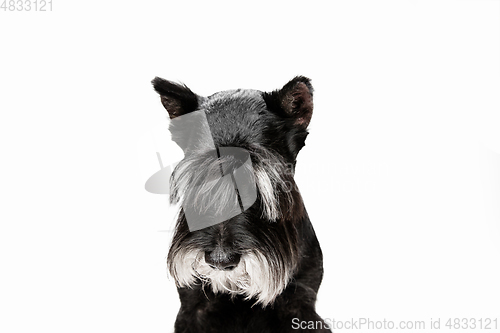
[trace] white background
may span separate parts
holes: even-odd
[[[451,317],[500,318],[500,2],[492,0],[251,2],[244,5],[234,2],[126,1],[53,1],[53,12],[0,12],[0,143],[1,152],[0,195],[0,332],[171,332],[179,304],[173,281],[167,277],[165,263],[172,217],[165,197],[144,191],[144,182],[158,167],[154,153],[159,148],[142,145],[144,136],[165,120],[165,113],[149,82],[155,75],[183,82],[201,96],[232,88],[277,89],[298,73],[310,77],[315,88],[315,110],[307,143],[299,157],[296,177],[324,252],[325,274],[316,308],[323,317],[341,320],[363,317],[375,320],[426,320]]]

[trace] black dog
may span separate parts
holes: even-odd
[[[314,322],[319,329],[307,332],[331,332],[315,310],[316,297],[323,275],[322,251],[293,178],[297,154],[304,145],[313,109],[313,89],[308,78],[297,76],[280,89],[269,93],[253,90],[236,90],[220,92],[206,98],[198,96],[185,86],[156,77],[152,83],[171,119],[170,131],[173,139],[184,151],[185,157],[176,167],[171,178],[171,202],[180,202],[181,207],[174,236],[167,260],[169,269],[177,284],[181,305],[175,325],[175,332],[229,332],[234,333],[295,332],[302,331],[297,322]]]

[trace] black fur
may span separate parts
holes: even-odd
[[[184,85],[182,85],[156,77],[152,82],[154,88],[160,95],[162,104],[167,110],[171,119],[195,110],[198,106],[198,100],[197,95]]]
[[[299,76],[290,81],[281,89],[268,93],[252,90],[237,90],[218,93],[206,98],[198,96],[185,86],[158,78],[152,81],[155,90],[160,94],[162,102],[172,119],[197,110],[204,110],[216,151],[221,147],[237,147],[248,151],[254,168],[264,170],[270,175],[278,173],[280,178],[272,186],[279,209],[279,215],[275,220],[265,215],[266,200],[261,190],[257,193],[258,197],[254,204],[244,212],[222,223],[191,232],[183,210],[181,210],[167,260],[170,271],[174,277],[184,276],[181,270],[193,267],[195,261],[185,262],[178,259],[189,253],[199,253],[196,264],[208,265],[217,273],[228,274],[246,264],[250,270],[255,263],[247,257],[261,252],[268,264],[267,271],[271,276],[260,276],[262,283],[272,285],[280,290],[275,295],[271,292],[263,292],[257,296],[248,297],[242,292],[214,292],[211,285],[213,281],[197,273],[189,285],[185,285],[176,279],[181,305],[175,325],[175,333],[223,332],[240,333],[302,332],[292,328],[292,319],[297,318],[301,321],[322,321],[315,310],[316,297],[323,275],[322,253],[319,244],[293,177],[297,155],[304,145],[308,133],[307,127],[311,118],[313,90],[309,79]],[[174,184],[183,177],[189,177],[191,172],[201,178],[217,160],[199,135],[197,130],[186,126],[171,125],[172,136],[185,152],[185,165],[191,167],[175,170],[172,179]],[[199,202],[189,202],[184,205],[203,206],[205,201],[202,197]],[[331,332],[327,329],[305,331],[310,332]]]

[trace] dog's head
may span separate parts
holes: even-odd
[[[313,90],[309,79],[299,76],[291,80],[281,89],[268,93],[255,90],[235,90],[219,92],[208,97],[198,96],[185,86],[159,78],[153,79],[153,85],[171,119],[170,130],[173,140],[183,149],[185,156],[175,169],[171,178],[171,202],[180,202],[182,207],[168,257],[169,270],[179,287],[193,287],[196,283],[209,284],[215,293],[224,292],[241,295],[265,306],[273,302],[286,286],[295,271],[299,257],[301,221],[306,215],[300,195],[293,179],[294,167],[298,153],[305,144],[313,108]]]

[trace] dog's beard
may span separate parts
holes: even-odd
[[[170,266],[170,272],[179,287],[187,287],[191,288],[200,281],[203,288],[210,287],[215,294],[220,293],[228,293],[234,296],[239,295],[243,295],[247,300],[254,299],[256,304],[260,304],[264,307],[272,303],[283,291],[286,287],[291,277],[292,265],[285,267],[285,263],[274,263],[269,261],[262,253],[255,251],[248,253],[242,255],[239,264],[232,271],[224,271],[211,268],[205,261],[204,251],[194,250],[180,251],[174,256]]]
[[[168,258],[169,270],[179,287],[192,287],[201,282],[203,288],[211,288],[214,293],[228,293],[233,296],[241,295],[248,300],[253,300],[264,307],[272,303],[283,292],[292,276],[296,265],[296,251],[289,245],[281,247],[276,244],[266,244],[266,248],[277,248],[273,253],[263,252],[253,248],[242,254],[239,264],[232,270],[226,271],[211,268],[205,261],[205,252],[192,244],[185,244],[182,234],[179,238],[175,236]],[[238,167],[238,161],[231,156],[216,157],[213,152],[206,151],[188,155],[177,166],[172,176],[171,189],[171,202],[180,202],[182,206],[196,210],[201,215],[217,215],[219,211],[234,205],[237,198],[231,183],[207,181],[220,178],[222,165],[234,170]],[[255,185],[259,195],[260,218],[272,223],[282,218],[291,218],[293,205],[301,205],[300,197],[293,187],[293,168],[285,163],[281,156],[261,147],[252,147],[248,150],[252,163],[250,168],[247,164],[243,164],[244,172]],[[296,239],[286,232],[287,240],[284,244],[295,244]],[[239,195],[245,195],[240,190]]]

